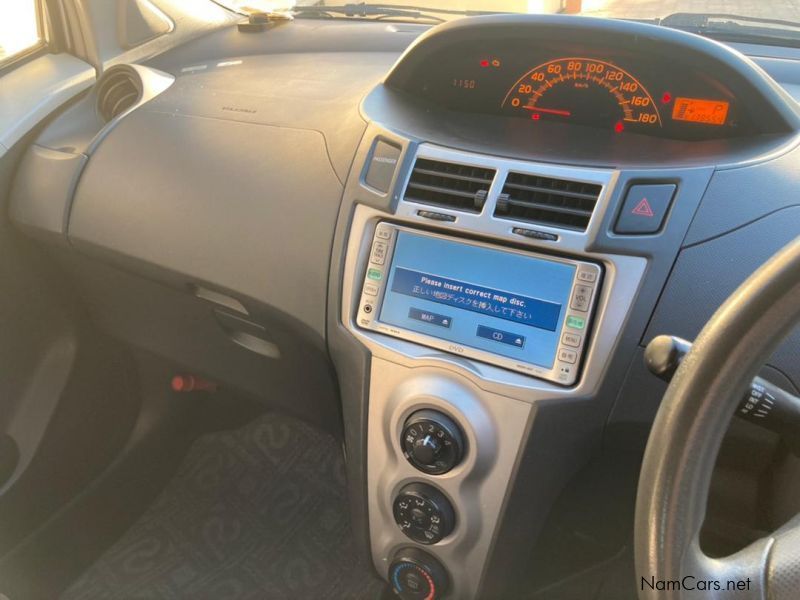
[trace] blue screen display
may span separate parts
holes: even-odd
[[[385,323],[547,368],[552,368],[576,268],[574,265],[431,237],[398,231],[392,264],[379,320]]]

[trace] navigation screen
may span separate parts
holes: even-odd
[[[384,323],[548,368],[552,367],[576,268],[569,264],[399,231],[385,295],[379,318]]]

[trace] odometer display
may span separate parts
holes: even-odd
[[[502,102],[502,110],[526,115],[529,119],[558,121],[607,127],[621,133],[626,127],[651,129],[661,127],[662,123],[658,108],[649,92],[638,80],[625,70],[609,62],[587,57],[568,57],[548,61],[528,71],[512,85]]]
[[[692,122],[718,126],[725,125],[729,109],[729,103],[725,101],[677,97],[675,101],[672,117],[675,120]]]

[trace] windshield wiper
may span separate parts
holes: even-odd
[[[727,41],[734,41],[773,45],[778,44],[795,46],[800,45],[800,23],[785,20],[753,17],[722,13],[676,13],[657,20],[659,25],[681,30],[716,39]]]
[[[298,18],[327,18],[347,17],[352,18],[372,18],[379,19],[390,18],[424,20],[443,23],[446,19],[435,15],[442,14],[464,16],[472,16],[498,13],[494,11],[483,11],[448,9],[432,7],[424,7],[407,5],[379,4],[361,2],[332,6],[321,4],[307,6],[295,6],[288,11]]]

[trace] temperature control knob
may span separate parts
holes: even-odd
[[[393,514],[396,522],[404,534],[415,541],[424,544],[435,544],[448,535],[453,530],[455,523],[455,513],[451,504],[444,494],[430,485],[419,483],[413,483],[405,486],[401,489],[393,504]]]
[[[401,443],[404,455],[416,468],[426,473],[435,475],[446,473],[459,463],[463,455],[464,442],[461,431],[454,421],[442,413],[437,411],[426,409],[415,412],[409,417],[404,426]]]
[[[415,548],[406,548],[398,551],[393,558],[389,568],[389,579],[395,593],[404,600],[435,600],[441,598],[447,590],[448,584],[448,576],[444,567],[432,556],[426,552]]]

